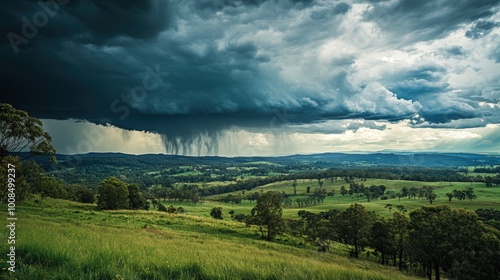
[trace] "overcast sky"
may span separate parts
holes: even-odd
[[[367,151],[429,151],[499,153],[500,146],[500,1],[472,0],[352,0],[348,1],[306,0],[192,0],[176,1],[154,0],[61,0],[45,6],[41,2],[20,0],[3,2],[0,14],[0,82],[2,86],[0,102],[7,102],[42,119],[58,152],[68,154],[95,151],[110,151],[130,153],[173,153],[195,155],[277,155],[301,153]]]

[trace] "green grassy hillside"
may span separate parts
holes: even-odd
[[[333,253],[322,253],[304,244],[301,240],[285,236],[272,243],[260,240],[256,229],[246,227],[241,223],[189,215],[172,215],[155,211],[95,211],[95,206],[54,199],[44,199],[42,203],[30,201],[17,208],[16,273],[10,273],[3,269],[0,275],[2,279],[288,279],[419,279],[401,273],[393,268],[379,265],[372,261],[346,258],[348,248],[344,245],[336,245]],[[7,252],[7,242],[2,242],[1,251]],[[6,240],[8,231],[2,230],[1,239]],[[6,214],[6,207],[2,204],[0,211]],[[2,261],[3,268],[7,265]]]

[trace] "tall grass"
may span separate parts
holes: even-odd
[[[345,257],[329,253],[323,253],[307,248],[300,248],[277,242],[270,243],[253,237],[253,230],[245,228],[240,224],[227,221],[217,221],[210,218],[170,215],[156,212],[134,211],[95,212],[90,210],[75,210],[75,205],[53,200],[58,203],[59,214],[55,217],[52,212],[57,209],[28,207],[20,209],[18,233],[16,248],[18,265],[15,273],[1,272],[0,277],[7,279],[267,279],[416,279],[389,268],[368,261],[349,259]],[[2,251],[6,251],[7,247],[2,244]],[[2,231],[2,239],[7,236]]]

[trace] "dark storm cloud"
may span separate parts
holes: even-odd
[[[302,130],[320,131],[317,124],[330,120],[363,119],[366,121],[347,125],[347,130],[357,130],[361,125],[375,129],[385,129],[371,121],[396,121],[419,115],[427,121],[440,123],[465,118],[489,117],[488,122],[498,122],[498,109],[493,108],[486,111],[466,96],[458,97],[449,93],[453,90],[447,79],[448,69],[439,63],[414,66],[384,74],[380,79],[364,78],[366,69],[360,69],[361,55],[375,50],[368,46],[363,49],[349,40],[354,34],[345,33],[356,19],[356,6],[360,1],[301,1],[291,0],[273,1],[227,0],[174,2],[166,1],[73,0],[60,6],[56,15],[49,17],[46,25],[37,28],[37,35],[18,46],[19,52],[15,53],[7,35],[10,31],[22,36],[23,16],[31,21],[36,13],[45,10],[35,1],[9,1],[0,12],[0,25],[3,32],[0,41],[0,81],[3,87],[2,102],[9,102],[39,117],[56,119],[79,118],[98,123],[110,123],[123,128],[159,132],[177,150],[183,142],[190,146],[202,137],[216,138],[221,132],[235,127],[268,130],[287,125],[303,125]],[[394,42],[399,41],[403,44],[440,38],[464,24],[475,22],[472,29],[485,28],[480,22],[492,15],[491,8],[496,2],[479,0],[475,1],[367,1],[372,6],[363,13],[364,21],[376,23],[387,35],[387,41],[375,47],[391,50]],[[451,56],[467,57],[468,52],[457,45],[445,50]],[[328,126],[322,131],[340,131]],[[492,52],[491,57],[498,61],[497,52]]]
[[[398,96],[407,99],[411,99],[421,101],[428,99],[428,95],[430,94],[448,91],[449,84],[444,81],[446,70],[445,68],[434,65],[423,65],[418,68],[412,69],[408,69],[405,71],[400,71],[390,76],[385,77],[388,88]]]
[[[376,22],[380,28],[387,32],[397,35],[393,37],[395,43],[401,44],[402,43],[406,44],[417,41],[424,41],[441,37],[446,35],[460,24],[469,23],[492,15],[491,8],[499,4],[497,0],[477,0],[473,1],[463,0],[458,1],[454,0],[415,1],[407,0],[400,0],[398,1],[378,1],[365,15],[365,20]]]
[[[340,3],[335,5],[328,9],[322,9],[322,10],[311,13],[311,18],[315,20],[319,20],[328,19],[337,15],[343,15],[347,13],[351,8],[352,7],[348,4],[344,2],[340,2]]]
[[[4,3],[0,16],[0,23],[4,30],[22,35],[26,19],[33,24],[37,21],[43,22],[41,14],[45,13],[48,17],[48,22],[38,29],[35,23],[37,41],[60,39],[76,41],[81,43],[106,44],[112,39],[121,36],[145,40],[154,38],[162,31],[169,27],[171,20],[171,16],[168,1],[154,0],[131,0],[127,1],[111,0],[62,0],[60,1],[11,1]],[[0,43],[4,44],[9,42],[6,36],[1,36]]]

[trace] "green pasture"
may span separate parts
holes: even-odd
[[[293,237],[282,236],[273,243],[260,240],[256,227],[247,228],[241,223],[196,216],[161,213],[157,211],[95,211],[95,206],[54,199],[45,199],[40,204],[33,201],[17,208],[18,217],[16,247],[16,273],[5,271],[6,263],[2,261],[0,278],[5,279],[212,279],[393,279],[421,279],[400,273],[393,267],[386,267],[365,259],[356,260],[345,257],[348,250],[347,246],[338,244],[334,245],[334,253],[321,253]],[[3,242],[0,248],[4,256],[8,246]],[[2,230],[0,236],[4,241],[7,237],[7,230]],[[1,204],[0,211],[6,213],[6,206]]]
[[[388,191],[390,190],[398,192],[404,187],[410,188],[412,187],[433,186],[438,197],[433,203],[433,205],[444,204],[459,208],[465,208],[471,210],[475,210],[481,208],[492,208],[500,210],[500,187],[486,187],[484,183],[472,182],[429,182],[375,179],[368,179],[365,181],[355,181],[358,183],[363,183],[367,186],[376,185],[385,185]],[[398,205],[404,205],[407,210],[411,211],[421,206],[429,205],[429,201],[417,198],[417,199],[400,198],[402,199],[374,200],[368,202],[364,196],[349,196],[347,193],[344,197],[340,193],[341,185],[348,189],[350,185],[343,181],[333,182],[325,181],[322,188],[329,192],[333,189],[336,194],[332,197],[326,197],[324,203],[316,204],[311,206],[298,208],[294,202],[294,207],[283,209],[284,216],[290,218],[296,218],[298,210],[307,210],[313,212],[317,212],[326,211],[332,209],[346,209],[351,203],[358,203],[362,204],[369,210],[386,217],[392,215],[386,207],[387,204]],[[278,191],[293,195],[293,181],[287,181],[283,182],[278,182],[255,188],[244,193],[255,192]],[[254,204],[247,202],[242,202],[242,204],[218,203],[208,201],[204,203],[207,208],[217,205],[228,211],[233,210],[237,213],[249,213]],[[455,199],[449,202],[445,194],[454,190],[464,190],[468,187],[473,187],[477,199],[460,201]],[[297,196],[290,196],[292,200],[307,195],[307,186],[311,187],[311,194],[317,187],[319,189],[318,180],[297,180]],[[186,210],[194,212],[195,215],[204,215],[194,208],[187,205]],[[207,197],[208,200],[229,194],[230,193]],[[242,191],[237,191],[230,194],[242,194]]]

